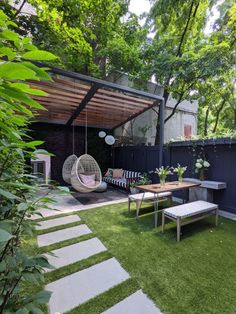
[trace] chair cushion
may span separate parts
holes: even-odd
[[[108,168],[108,169],[104,176],[107,177],[112,177],[113,175],[113,169],[112,168]]]
[[[82,182],[83,183],[87,186],[95,186],[96,182],[95,181],[95,174],[89,175],[80,174],[79,176]]]
[[[113,178],[119,179],[123,177],[123,171],[124,173],[123,169],[113,169]]]

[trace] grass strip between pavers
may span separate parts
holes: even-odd
[[[47,234],[48,233],[64,229],[76,226],[82,224],[83,224],[85,223],[81,220],[79,221],[72,222],[68,224],[65,224],[57,226],[42,230],[36,230],[37,235]]]
[[[71,274],[82,270],[104,261],[113,257],[110,252],[106,251],[94,255],[90,257],[77,262],[54,270],[51,272],[45,274],[45,278],[46,284],[47,284],[51,282],[67,276]]]
[[[91,299],[85,303],[65,313],[70,314],[99,314],[116,304],[124,299],[133,293],[140,289],[140,288],[137,282],[131,278],[129,279],[128,279],[122,283]],[[126,313],[122,313],[120,314],[124,314]]]

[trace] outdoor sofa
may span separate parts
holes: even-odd
[[[109,170],[105,173],[107,174],[103,176],[103,181],[118,187],[123,187],[121,188],[129,189],[130,183],[136,181],[137,181],[140,179],[141,173],[139,172],[132,171],[120,169],[123,171],[122,176],[118,177],[113,177],[113,174],[115,169],[109,169],[113,170],[109,172]]]

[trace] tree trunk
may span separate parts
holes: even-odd
[[[222,100],[221,104],[216,113],[216,117],[215,124],[213,129],[213,133],[215,133],[217,129],[219,120],[219,117],[222,110],[226,101],[227,100]]]
[[[204,134],[206,137],[208,129],[208,124],[209,110],[209,106],[206,112],[205,120],[204,125]]]
[[[158,145],[159,143],[160,126],[160,111],[159,109],[158,114],[156,128],[155,143],[155,145]],[[169,95],[169,93],[165,88],[163,96],[165,100],[165,108],[166,106],[166,102],[167,102]]]

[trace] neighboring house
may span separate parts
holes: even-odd
[[[154,111],[158,111],[158,107],[154,107],[154,110],[150,109],[124,125],[116,129],[115,130],[115,137],[119,139],[120,144],[139,144],[153,145],[155,144],[157,113]],[[168,142],[173,139],[177,139],[183,137],[189,138],[192,136],[197,134],[197,122],[198,102],[196,101],[192,102],[185,100],[180,103],[176,112],[172,118],[166,123],[164,132],[165,136],[164,141]],[[118,72],[116,72],[108,77],[109,80],[121,85],[135,87],[135,84],[129,80],[128,75]],[[149,81],[145,89],[150,92],[160,95],[163,95],[163,88],[157,84]],[[172,112],[171,108],[173,108],[176,102],[173,98],[169,97],[166,106],[166,117]]]

